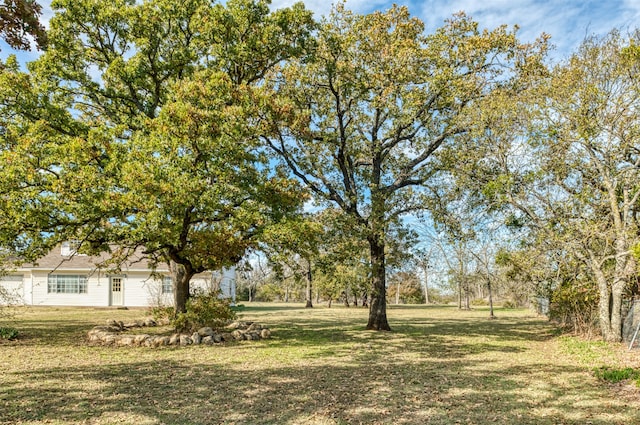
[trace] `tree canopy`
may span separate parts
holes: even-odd
[[[87,251],[107,250],[116,243],[115,259],[123,259],[139,246],[156,261],[169,261],[173,272],[177,310],[183,310],[189,291],[189,279],[196,273],[235,263],[266,227],[298,209],[304,199],[294,181],[271,167],[257,148],[258,107],[269,100],[259,81],[272,66],[302,51],[312,27],[311,14],[300,5],[271,12],[266,1],[232,0],[223,5],[201,0],[178,2],[162,0],[71,1],[59,0],[52,4],[59,11],[51,22],[49,49],[22,74],[14,65],[4,71],[0,92],[5,132],[2,149],[3,211],[2,229],[3,243],[24,258],[35,258],[56,243],[69,238],[80,240]]]
[[[640,160],[637,149],[638,117],[637,33],[626,39],[616,30],[606,36],[588,38],[568,60],[559,64],[514,102],[510,114],[505,114],[494,132],[487,135],[486,147],[463,175],[466,187],[483,196],[485,201],[504,212],[511,227],[529,230],[530,252],[543,251],[549,264],[582,264],[582,270],[598,288],[599,324],[604,338],[613,341],[621,340],[623,295],[632,289],[637,266],[631,249],[639,244],[637,215],[640,192],[638,176]],[[573,285],[580,286],[580,280],[573,278]]]
[[[317,37],[317,46],[308,57],[290,61],[283,67],[274,84],[281,96],[272,112],[279,127],[272,131],[278,137],[265,137],[272,148],[295,176],[320,199],[334,203],[347,215],[369,245],[372,273],[372,302],[367,329],[390,330],[386,315],[385,247],[387,233],[391,226],[400,224],[402,216],[425,210],[429,186],[436,185],[444,160],[438,156],[441,151],[455,152],[460,136],[483,130],[482,111],[489,107],[494,93],[512,90],[521,74],[529,72],[539,58],[539,48],[519,44],[515,34],[503,26],[491,31],[479,31],[477,23],[464,15],[456,16],[432,35],[425,34],[423,23],[409,14],[407,8],[395,6],[387,11],[363,15],[355,15],[340,4],[321,22]],[[292,110],[299,112],[294,121],[277,115]]]
[[[42,49],[46,47],[47,41],[47,35],[44,26],[40,23],[39,18],[42,12],[41,6],[34,0],[4,0],[0,7],[0,37],[5,40],[8,45],[14,49],[29,50],[31,46],[31,40],[33,40],[38,48]]]
[[[0,35],[13,47],[28,48],[33,40],[45,52],[24,71],[12,56],[0,68],[0,257],[32,262],[63,240],[79,240],[83,253],[112,252],[114,268],[140,248],[154,261],[169,263],[174,280],[176,309],[184,310],[192,275],[236,263],[250,248],[265,248],[277,263],[299,256],[306,260],[307,301],[310,306],[312,269],[332,296],[351,281],[371,298],[368,329],[390,330],[386,312],[387,272],[411,250],[413,218],[426,215],[448,231],[452,246],[461,251],[470,239],[489,241],[482,258],[458,255],[459,282],[471,276],[470,262],[485,264],[478,272],[489,287],[499,268],[540,295],[588,293],[596,301],[602,335],[613,342],[621,338],[623,300],[638,292],[637,277],[639,181],[638,126],[639,31],[587,38],[574,55],[552,67],[546,65],[547,36],[526,45],[518,40],[517,30],[502,26],[487,30],[462,12],[431,33],[404,6],[358,15],[339,2],[329,15],[316,22],[302,4],[274,10],[268,0],[144,0],[53,0],[55,12],[46,35],[38,20],[42,9],[31,0],[10,0],[0,6]],[[499,250],[484,231],[477,213],[512,230],[517,243]],[[313,201],[323,219],[302,213],[306,201]]]

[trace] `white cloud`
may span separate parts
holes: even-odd
[[[445,20],[462,10],[479,22],[482,27],[491,28],[504,24],[511,25],[518,25],[520,38],[524,41],[533,41],[543,32],[551,34],[551,41],[557,48],[556,56],[563,57],[576,48],[587,35],[596,34],[604,34],[617,27],[624,31],[635,29],[640,21],[640,0],[516,0],[346,0],[346,6],[353,11],[363,13],[390,8],[392,3],[408,6],[412,14],[422,19],[430,32],[443,25]],[[330,0],[305,0],[306,7],[314,12],[316,18],[329,13],[334,2]],[[53,14],[50,6],[51,0],[40,0],[43,10],[42,22],[47,26]],[[272,8],[282,8],[293,4],[298,0],[272,0]]]
[[[346,0],[346,6],[348,9],[356,12],[365,13],[378,9],[386,9],[390,7],[392,3],[391,1],[381,0]],[[328,15],[336,1],[318,0],[308,0],[304,2],[306,8],[314,12],[315,19],[319,19],[321,16]],[[291,6],[300,0],[272,0],[272,8],[275,9]]]
[[[395,3],[408,6],[412,14],[422,19],[425,23],[427,31],[432,32],[459,11],[464,11],[485,28],[494,28],[503,24],[520,26],[519,36],[522,41],[532,42],[544,32],[552,36],[551,41],[557,48],[554,56],[561,57],[567,56],[589,34],[605,34],[615,27],[626,29],[633,28],[640,19],[640,2],[636,0],[593,1],[585,0],[439,0],[400,0]],[[346,0],[347,7],[355,11],[366,13],[378,9],[385,9],[391,6],[393,0]],[[307,8],[314,11],[317,17],[329,13],[332,3],[321,0],[310,0],[305,2]],[[296,0],[274,0],[273,7],[284,7],[293,4]]]

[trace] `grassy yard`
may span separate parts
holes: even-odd
[[[87,346],[83,340],[89,328],[110,318],[124,320],[144,317],[145,310],[76,309],[68,308],[25,308],[11,321],[24,335],[20,340],[0,343],[0,424],[488,424],[640,424],[640,389],[629,383],[611,385],[597,380],[592,370],[600,366],[640,368],[640,355],[620,347],[555,335],[552,326],[525,310],[497,310],[497,320],[487,320],[488,312],[480,309],[463,313],[452,307],[392,306],[388,313],[393,333],[363,331],[368,311],[358,308],[305,308],[287,305],[251,304],[242,312],[242,319],[254,320],[271,327],[273,339],[212,346],[152,349]]]

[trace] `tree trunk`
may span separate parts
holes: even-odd
[[[459,310],[462,310],[462,286],[459,280],[457,283],[458,302],[458,306]]]
[[[400,282],[398,282],[396,286],[395,304],[398,305],[400,304]]]
[[[190,295],[190,281],[194,273],[190,271],[183,265],[171,261],[169,264],[169,269],[173,280],[174,300],[175,313],[182,313],[186,312],[186,303]]]
[[[622,306],[623,290],[626,285],[618,285],[614,283],[612,290],[612,305],[611,320],[612,340],[616,342],[622,342]]]
[[[470,310],[470,289],[468,283],[464,285],[465,293],[465,310]]]
[[[600,270],[596,267],[592,268],[596,277],[596,281],[598,285],[599,295],[599,322],[603,340],[611,342],[620,342],[622,339],[622,317],[621,319],[622,298],[624,283],[617,282],[611,287],[610,287],[605,273]]]
[[[490,280],[489,282],[488,280],[487,285],[489,301],[490,313],[489,318],[491,319],[495,319],[494,311],[493,306],[492,289]]]
[[[372,284],[371,301],[367,329],[372,330],[387,331],[391,330],[387,320],[386,309],[386,292],[385,248],[384,242],[380,240],[380,236],[374,234],[368,238],[370,247],[372,278]]]
[[[312,297],[312,274],[311,261],[307,259],[307,271],[306,276],[307,280],[306,295],[306,303],[305,308],[313,308]]]
[[[424,276],[424,288],[425,300],[425,304],[430,304],[429,294],[428,281],[428,265],[423,266]]]

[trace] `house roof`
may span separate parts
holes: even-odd
[[[39,259],[34,263],[27,263],[22,265],[17,269],[57,270],[92,271],[98,269],[109,269],[116,268],[116,265],[108,264],[112,256],[108,253],[102,253],[96,256],[74,253],[70,255],[63,255],[61,246],[57,246],[43,257]],[[141,249],[137,249],[127,260],[120,265],[120,270],[125,271],[147,271],[152,269],[150,259],[143,254]],[[161,263],[156,266],[156,271],[160,272],[164,272],[168,271],[168,267]]]

